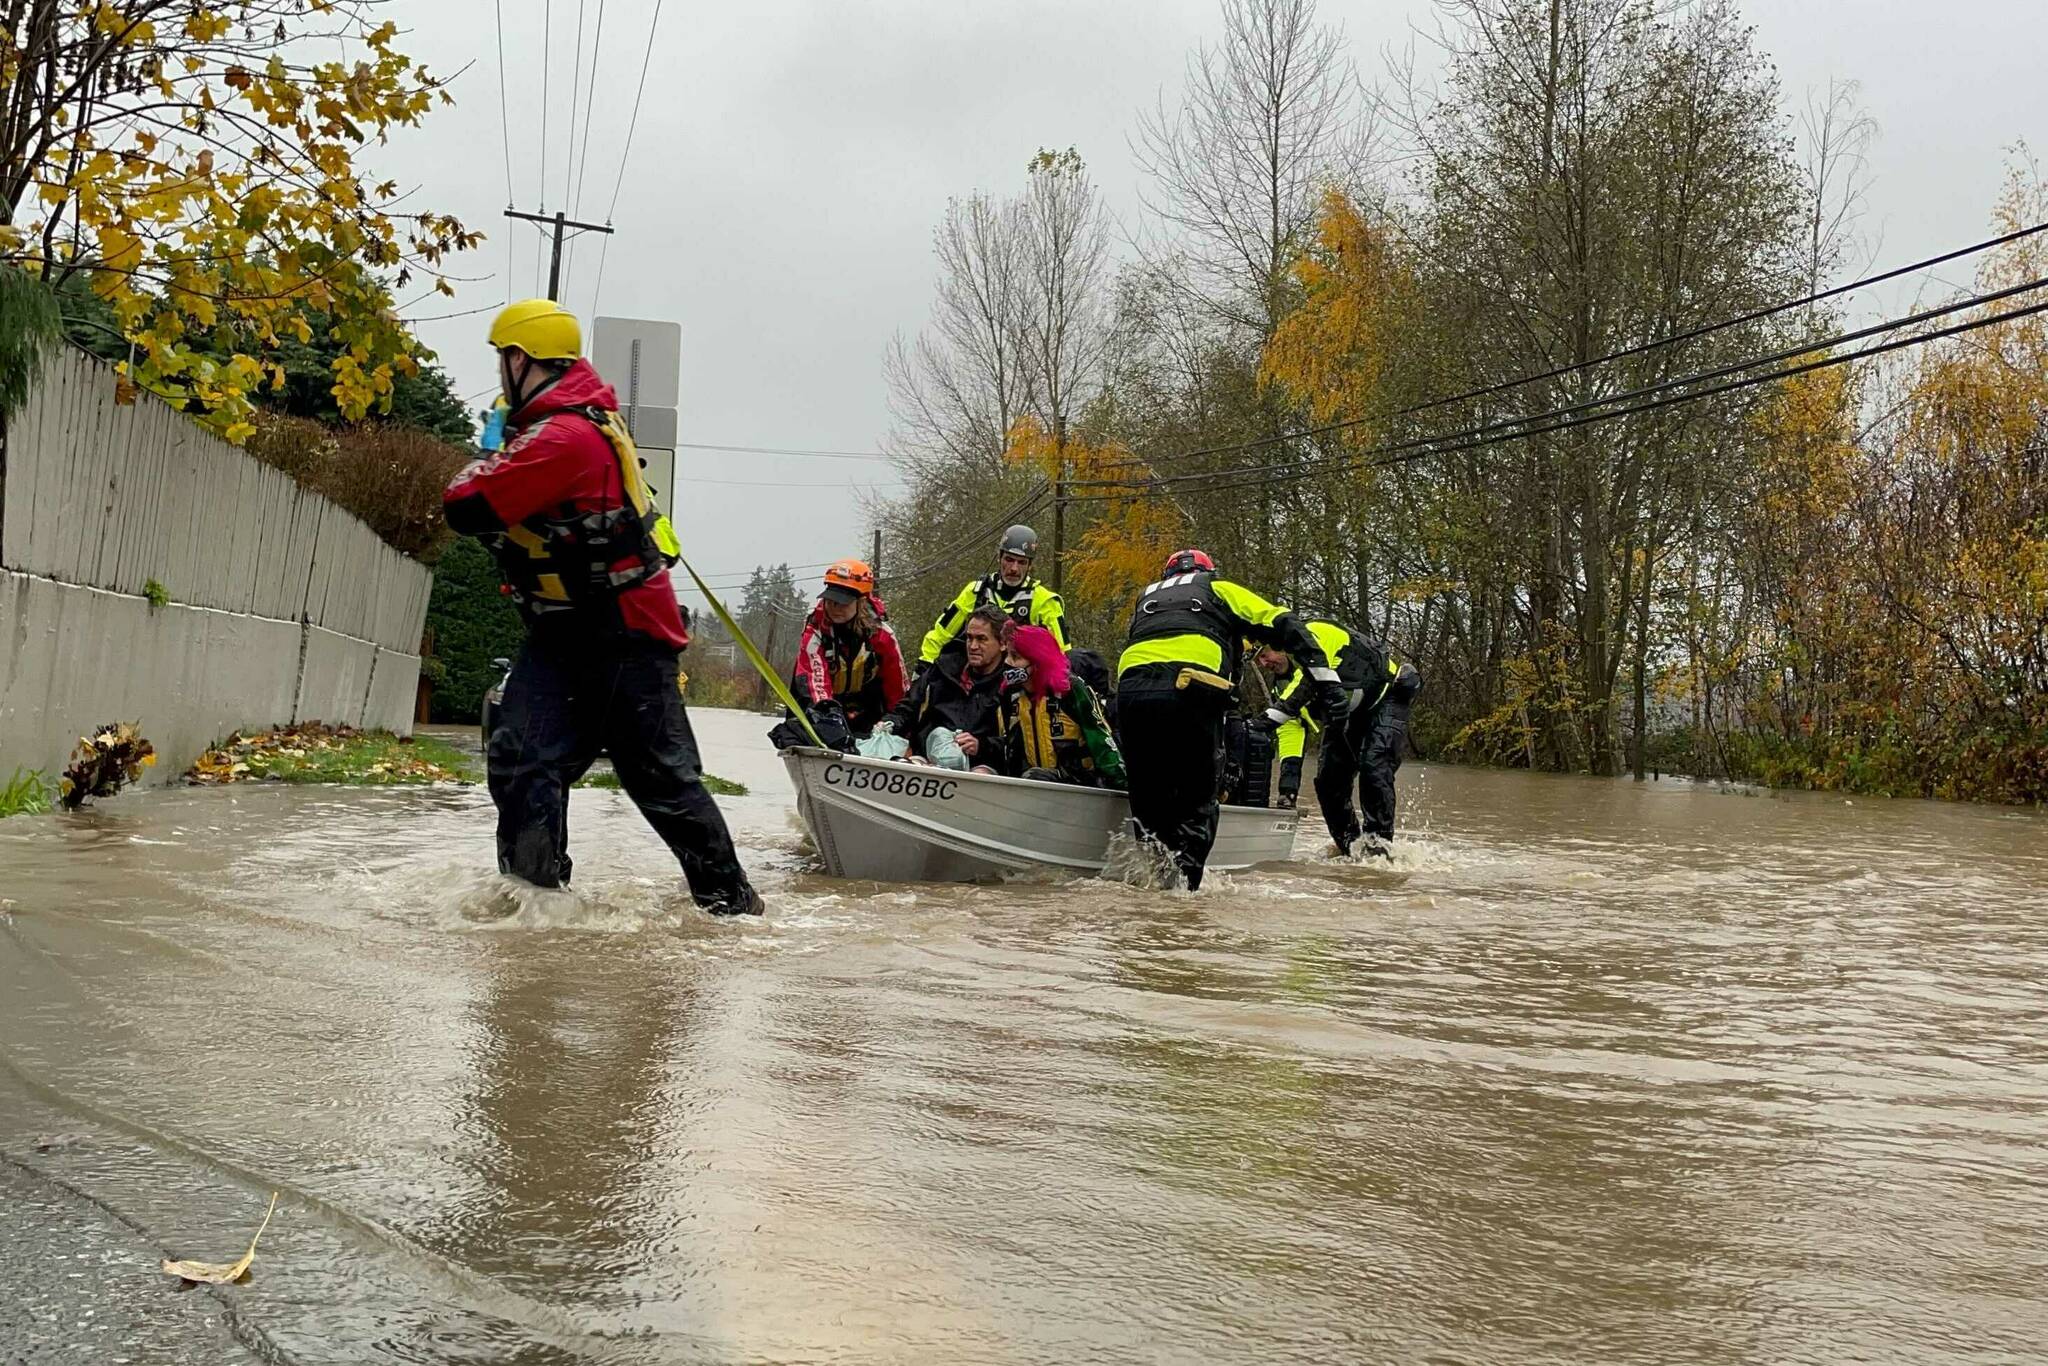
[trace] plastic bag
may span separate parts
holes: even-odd
[[[902,758],[908,754],[909,742],[891,731],[878,729],[868,737],[856,742],[856,750],[863,757],[890,760]]]

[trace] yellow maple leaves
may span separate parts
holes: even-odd
[[[413,371],[416,345],[393,314],[388,271],[425,268],[441,287],[440,260],[482,240],[452,217],[388,212],[398,187],[388,180],[370,192],[355,157],[392,127],[417,123],[441,84],[392,47],[399,29],[314,0],[298,18],[277,21],[276,7],[257,0],[198,0],[160,31],[128,5],[87,1],[59,19],[52,58],[66,71],[105,90],[88,128],[77,127],[64,100],[26,111],[49,132],[34,174],[35,198],[0,242],[0,256],[43,273],[83,271],[135,352],[128,378],[201,416],[232,438],[247,433],[252,389],[282,374],[256,358],[282,337],[314,338],[307,314],[352,327],[353,351],[336,365],[334,395],[349,418],[389,401],[394,376]],[[316,22],[364,57],[295,67],[276,51],[252,71],[234,34],[260,20],[281,42],[322,14]],[[61,223],[45,247],[43,225]],[[205,358],[227,349],[225,365]]]
[[[1388,357],[1396,344],[1391,325],[1413,294],[1413,282],[1389,235],[1342,192],[1332,189],[1324,195],[1314,246],[1296,259],[1291,271],[1304,299],[1274,330],[1260,363],[1260,382],[1279,387],[1305,406],[1319,424],[1359,417],[1371,408]],[[1359,424],[1345,434],[1353,444],[1368,444],[1374,435],[1370,424]]]

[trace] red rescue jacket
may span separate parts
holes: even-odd
[[[556,381],[508,418],[506,448],[463,469],[444,492],[444,511],[451,528],[461,534],[493,539],[534,519],[613,510],[626,505],[617,457],[609,440],[579,410],[590,408],[617,410],[616,392],[581,358]],[[621,624],[628,631],[681,650],[689,643],[667,570],[660,571],[620,591],[616,599]]]
[[[806,705],[836,698],[840,702],[854,731],[863,732],[900,703],[908,686],[899,643],[885,620],[878,623],[873,633],[864,638],[850,627],[835,627],[825,615],[822,600],[813,609],[801,633],[791,682],[794,695]],[[883,611],[879,599],[871,600],[878,615]]]

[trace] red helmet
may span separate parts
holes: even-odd
[[[1215,572],[1216,566],[1212,558],[1205,551],[1190,548],[1177,551],[1168,558],[1163,572],[1165,576],[1198,572]]]

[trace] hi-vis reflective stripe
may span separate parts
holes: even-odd
[[[1166,587],[1183,585],[1190,582],[1195,578],[1197,574],[1191,572],[1166,578],[1148,585],[1140,591],[1139,597],[1144,597]]]
[[[1223,648],[1216,641],[1207,636],[1194,632],[1137,641],[1128,646],[1119,659],[1118,670],[1119,674],[1139,665],[1155,663],[1193,664],[1219,674],[1223,665]]]
[[[1387,662],[1387,671],[1388,677],[1384,680],[1380,689],[1365,706],[1374,706],[1385,697],[1391,686],[1391,683],[1397,679],[1400,671],[1400,664],[1389,655]]]

